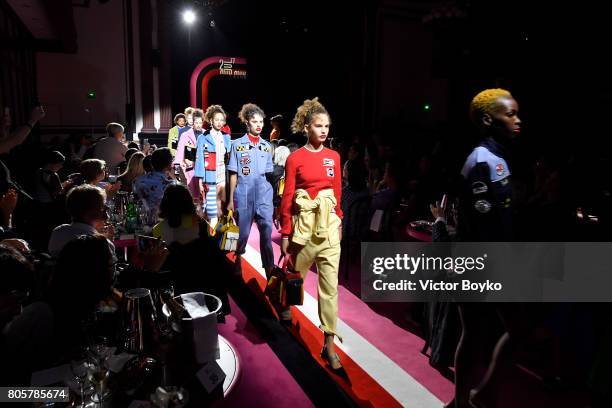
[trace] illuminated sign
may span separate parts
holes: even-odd
[[[190,82],[191,106],[199,106],[204,110],[208,105],[208,85],[211,79],[217,76],[222,76],[234,79],[246,79],[247,75],[246,64],[246,59],[238,57],[224,57],[218,56],[216,57],[210,57],[203,60],[199,63],[192,73]]]
[[[234,65],[236,61],[235,57],[225,61],[222,57],[219,61],[219,71],[220,75],[231,76],[237,78],[246,78],[246,70],[234,69]]]

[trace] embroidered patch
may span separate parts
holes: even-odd
[[[248,145],[237,145],[236,147],[236,151],[239,152],[243,152],[249,150],[250,146]]]
[[[334,167],[334,161],[333,159],[325,158],[323,160],[323,166],[327,167],[328,166]]]
[[[205,170],[216,170],[216,154],[215,152],[211,152],[207,154],[207,159],[205,162],[204,167],[205,165]]]
[[[334,169],[333,167],[329,167],[325,170],[327,170],[327,176],[330,177],[334,177]]]
[[[247,165],[251,163],[251,161],[250,156],[249,158],[247,154],[247,157],[242,157],[240,160],[240,164],[243,165]]]
[[[483,182],[474,182],[472,185],[472,191],[474,195],[484,193],[488,191],[488,189],[487,185]]]
[[[505,170],[503,164],[500,163],[496,165],[496,174],[499,176],[503,175]]]
[[[491,203],[486,200],[477,200],[474,205],[474,208],[479,212],[485,214],[483,213],[488,213],[491,209]]]
[[[241,157],[245,157],[249,156],[249,153],[247,152],[243,152],[245,153],[241,153]]]
[[[268,146],[264,146],[260,144],[259,147],[260,150],[266,152],[271,152],[271,148]]]
[[[242,167],[242,173],[244,176],[248,176],[250,173],[250,167],[246,166]]]

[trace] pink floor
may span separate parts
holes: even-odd
[[[218,407],[281,407],[302,408],[314,406],[307,396],[252,325],[248,322],[246,317],[233,300],[230,297],[231,315],[226,317],[226,323],[218,326],[220,334],[226,338],[236,349],[240,357],[241,376],[238,383],[227,398],[214,405]]]
[[[428,359],[419,352],[424,344],[422,339],[399,326],[386,317],[378,314],[358,297],[340,284],[339,289],[339,317],[353,329],[386,355],[442,401],[451,400],[454,389],[454,385],[429,365]],[[315,298],[317,297],[317,272],[308,274],[305,284],[306,291]],[[249,244],[259,251],[259,235],[255,224],[252,230],[249,240]],[[272,236],[275,259],[279,258],[280,252],[279,244],[281,237],[275,229]],[[396,303],[398,311],[404,310],[405,305]],[[359,273],[359,271],[352,271],[351,273]],[[316,270],[313,265],[312,271]]]
[[[339,290],[339,315],[341,319],[373,345],[381,351],[442,401],[450,401],[454,391],[454,385],[428,364],[428,359],[420,353],[424,340],[407,330],[403,315],[407,305],[399,303],[376,304],[371,307],[342,285],[342,278]],[[525,401],[530,401],[529,407],[547,407],[565,408],[585,406],[585,394],[577,391],[554,393],[544,391],[534,378],[523,373],[517,369],[516,374],[506,380],[500,392],[502,398],[498,403],[500,408],[524,406]],[[305,290],[316,299],[317,273],[311,273],[306,277]],[[353,289],[359,285],[359,270],[351,270],[347,284]],[[254,224],[249,241],[250,245],[259,251],[259,234]],[[275,259],[280,255],[280,235],[274,230],[273,235]],[[386,317],[376,312],[374,308],[384,310]],[[386,316],[392,316],[392,320]]]

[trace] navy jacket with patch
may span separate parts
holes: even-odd
[[[459,208],[459,228],[458,233],[461,241],[476,242],[505,242],[513,240],[512,223],[512,187],[510,170],[505,159],[506,153],[503,146],[491,138],[486,138],[469,155],[461,171],[462,179]]]

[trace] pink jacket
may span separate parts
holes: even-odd
[[[179,143],[177,147],[176,154],[174,159],[174,163],[183,164],[184,155],[185,147],[188,146],[194,148],[194,157],[195,155],[195,150],[197,146],[197,138],[192,128],[181,135]],[[195,166],[195,159],[194,162],[191,167]]]

